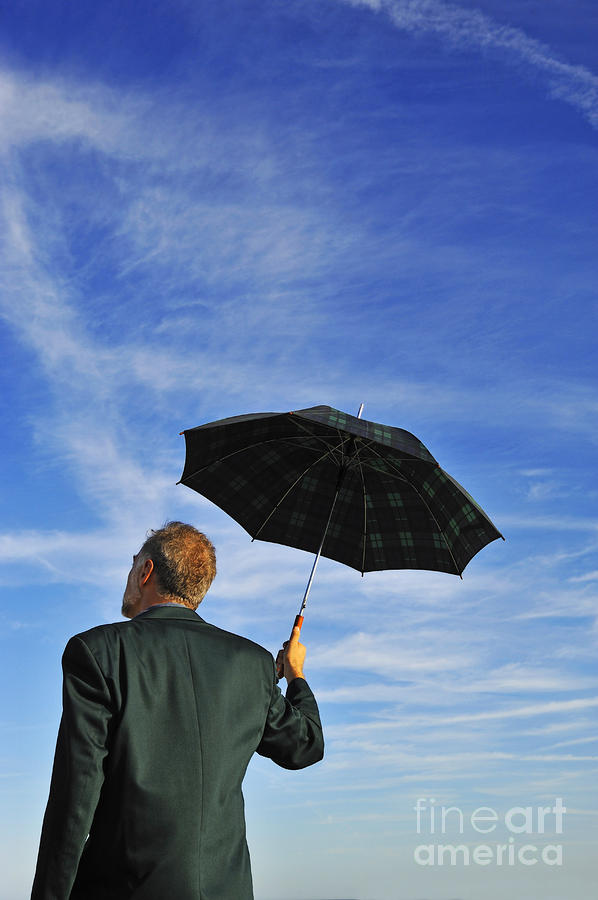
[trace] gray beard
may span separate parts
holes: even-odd
[[[125,615],[131,610],[132,604],[130,600],[126,600],[124,594],[123,597],[121,608],[121,614]]]

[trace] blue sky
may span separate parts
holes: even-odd
[[[590,861],[598,830],[596,709],[598,705],[596,591],[598,579],[595,456],[598,442],[595,333],[598,75],[594,74],[598,18],[591,0],[485,0],[452,4],[431,0],[301,0],[297,2],[27,2],[5,8],[0,29],[0,294],[4,485],[0,521],[2,682],[0,841],[6,900],[25,898],[30,887],[60,711],[60,654],[70,634],[117,619],[129,561],[149,528],[175,517],[200,525],[217,544],[220,573],[200,612],[211,622],[247,635],[275,652],[296,613],[312,560],[306,553],[257,542],[203,498],[177,484],[184,461],[183,429],[228,415],[330,405],[411,430],[473,495],[508,539],[485,548],[470,564],[462,579],[424,572],[357,573],[322,560],[304,628],[308,676],[320,702],[327,738],[327,759],[312,770],[293,775],[256,759],[245,782],[256,900],[422,900],[587,897],[595,883]],[[437,838],[417,835],[414,807],[418,797],[464,810],[551,806],[559,796],[567,808],[564,833],[531,836],[538,846],[561,842],[564,865],[419,866],[414,849]],[[473,847],[485,838],[468,827],[449,840]],[[489,844],[509,837],[505,827],[486,837]]]

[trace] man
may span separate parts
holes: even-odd
[[[241,785],[250,758],[255,751],[289,770],[319,762],[323,755],[323,738],[316,702],[303,676],[304,649],[297,628],[278,657],[288,684],[285,699],[277,686],[273,656],[255,643],[207,624],[195,611],[216,573],[214,548],[207,538],[191,526],[174,521],[149,536],[133,561],[123,598],[122,612],[130,621],[100,626],[70,638],[63,656],[63,711],[31,900],[253,900]]]

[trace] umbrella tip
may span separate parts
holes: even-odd
[[[357,416],[357,418],[361,418],[362,413],[364,408],[364,403],[361,403],[359,409]]]

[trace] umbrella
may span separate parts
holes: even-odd
[[[360,419],[363,404],[357,417],[324,405],[283,413],[256,413],[227,418],[185,430],[186,458],[181,482],[217,504],[247,530],[251,537],[307,550],[316,555],[296,623],[301,626],[310,588],[320,555],[336,560],[361,572],[392,569],[427,569],[460,575],[472,557],[491,541],[503,537],[472,497],[442,468],[422,442],[408,431]]]

